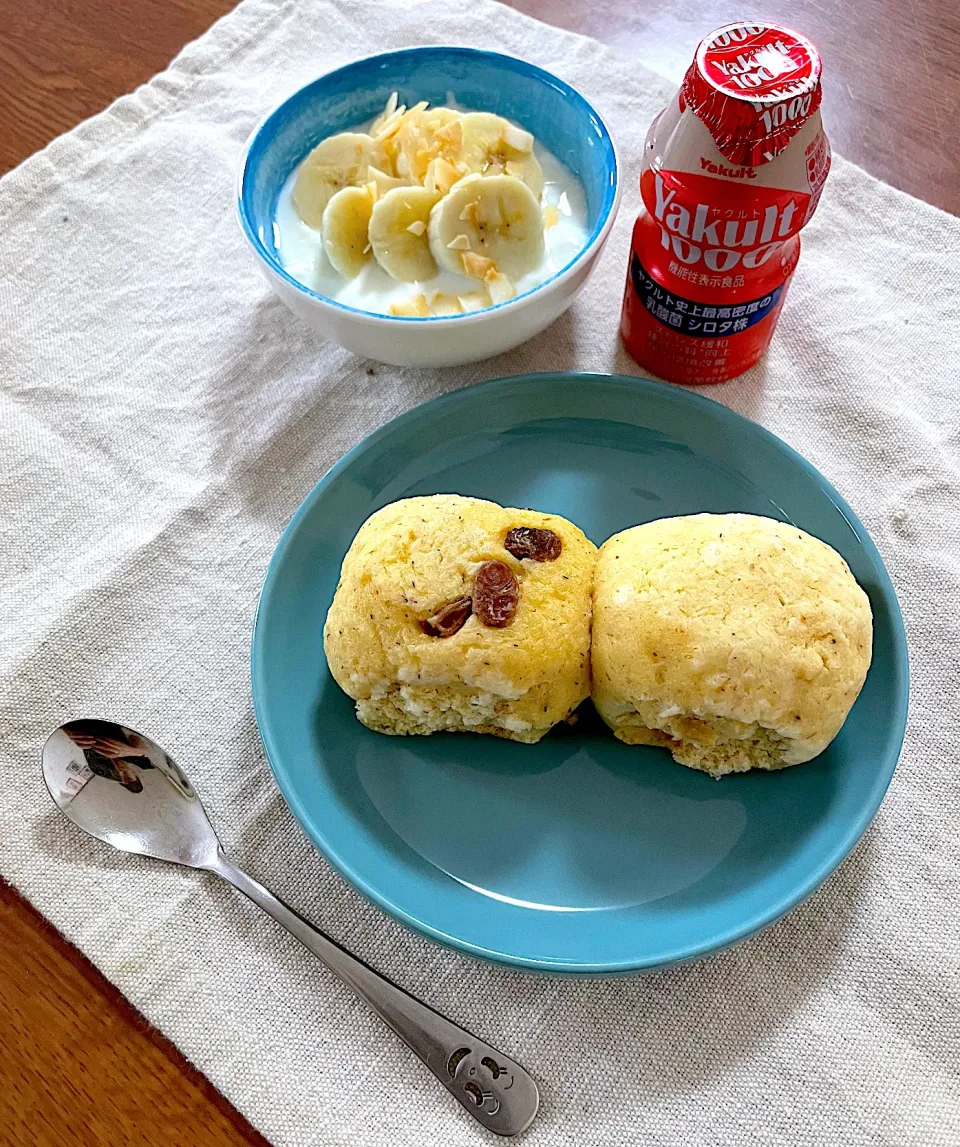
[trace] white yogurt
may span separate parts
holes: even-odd
[[[301,220],[292,202],[292,192],[298,169],[290,175],[279,196],[274,227],[274,242],[283,267],[291,276],[316,293],[351,307],[378,314],[389,314],[391,304],[407,302],[422,292],[429,299],[436,293],[464,295],[476,292],[481,285],[475,279],[445,271],[424,282],[407,283],[395,281],[371,257],[358,275],[351,279],[341,276],[331,265],[324,254],[320,232],[310,227]],[[587,212],[585,194],[579,180],[551,153],[535,142],[534,152],[543,169],[544,183],[541,207],[557,207],[557,222],[544,231],[545,251],[541,264],[514,283],[518,296],[532,289],[564,268],[587,244]]]

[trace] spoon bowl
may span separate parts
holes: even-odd
[[[42,774],[55,804],[81,829],[123,851],[140,854],[196,868],[209,867],[220,851],[220,842],[190,781],[171,757],[151,739],[115,723],[90,718],[66,723],[51,734],[42,750]]]

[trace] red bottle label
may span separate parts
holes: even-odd
[[[638,363],[659,377],[682,384],[699,385],[724,382],[744,372],[760,360],[768,346],[790,281],[786,280],[757,298],[743,286],[722,291],[722,300],[713,288],[690,284],[683,293],[663,285],[641,264],[636,232],[642,228],[639,220],[635,229],[630,274],[627,279],[620,330],[627,350]],[[730,276],[733,283],[743,276]]]
[[[732,378],[753,366],[767,349],[786,289],[799,257],[799,232],[808,217],[810,194],[718,180],[709,176],[647,169],[641,177],[641,194],[646,208],[635,226],[621,330],[629,352],[643,365],[660,376],[689,384],[717,382]]]
[[[711,305],[662,288],[641,263],[635,250],[631,262],[631,279],[634,290],[649,314],[664,326],[680,334],[698,338],[722,337],[737,334],[754,326],[773,314],[779,304],[785,289],[784,283],[758,298],[727,305]]]
[[[644,205],[661,229],[659,244],[681,266],[709,276],[752,275],[767,263],[776,262],[776,257],[789,239],[798,234],[808,216],[811,194],[749,184],[726,182],[704,174],[648,169],[642,173],[640,185]]]

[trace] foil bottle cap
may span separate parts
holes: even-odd
[[[734,164],[755,167],[770,161],[783,152],[808,118],[818,110],[821,99],[821,61],[818,51],[808,39],[786,28],[766,22],[738,22],[724,26],[701,41],[680,91],[681,106],[688,106],[709,130],[719,151]]]

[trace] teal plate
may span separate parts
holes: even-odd
[[[705,956],[759,931],[808,896],[846,856],[874,816],[895,768],[905,729],[908,686],[907,647],[896,597],[878,552],[853,512],[820,473],[779,439],[719,404],[682,389],[641,379],[601,375],[545,374],[486,382],[434,399],[394,420],[355,447],[322,479],[297,511],[276,549],[262,592],[253,640],[252,679],[256,715],[271,767],[289,806],[315,845],[355,887],[401,921],[444,944],[510,965],[543,971],[607,974],[644,970]],[[321,629],[346,549],[365,517],[399,497],[452,491],[565,515],[599,544],[620,529],[655,518],[698,512],[752,512],[792,522],[836,547],[870,597],[875,617],[874,658],[866,685],[839,736],[819,759],[782,772],[729,777],[719,782],[674,763],[664,750],[623,746],[589,717],[573,729],[556,730],[535,747],[465,734],[393,739],[365,729],[326,670]]]

